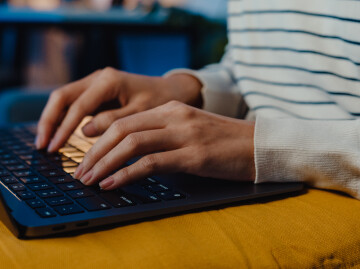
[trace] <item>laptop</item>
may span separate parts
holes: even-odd
[[[34,238],[78,231],[102,226],[123,224],[176,213],[190,211],[228,204],[251,199],[300,191],[304,185],[300,183],[269,183],[256,185],[252,183],[236,182],[217,179],[205,178],[183,174],[173,174],[148,177],[113,191],[105,191],[96,186],[86,186],[71,176],[95,140],[84,137],[79,129],[71,136],[66,145],[57,152],[50,154],[44,151],[37,151],[33,143],[36,131],[35,125],[18,125],[0,129],[0,219],[17,238]],[[137,160],[132,160],[128,165]]]

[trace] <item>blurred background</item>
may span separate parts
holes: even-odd
[[[95,70],[109,66],[129,72],[154,76],[158,76],[173,68],[191,68],[198,69],[207,64],[219,61],[226,45],[226,0],[0,0],[0,124],[36,120],[51,90],[59,86],[87,75]]]

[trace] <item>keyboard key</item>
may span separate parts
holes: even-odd
[[[63,168],[63,169],[66,173],[71,174],[75,172],[77,167],[67,167]]]
[[[25,154],[19,155],[19,159],[20,158],[23,160],[35,160],[39,158],[39,155],[37,154],[32,153],[28,154]]]
[[[73,135],[69,138],[68,143],[74,146],[83,152],[87,152],[92,146],[90,143],[75,135]]]
[[[52,183],[56,184],[67,183],[75,181],[72,177],[68,176],[61,176],[59,177],[50,177],[49,179]]]
[[[37,154],[34,151],[30,150],[27,148],[26,149],[22,149],[16,150],[13,149],[13,153],[17,155],[17,156],[22,155],[32,155]]]
[[[166,200],[172,200],[181,199],[185,198],[185,195],[181,193],[177,192],[167,191],[165,192],[158,192],[157,195],[163,199]]]
[[[61,148],[58,150],[60,153],[69,152],[77,152],[79,151],[75,148],[70,146],[71,147],[65,147]]]
[[[57,197],[49,198],[45,200],[50,206],[56,206],[68,204],[72,204],[73,202],[72,200],[67,197],[63,196],[61,197]]]
[[[50,159],[54,157],[55,156],[61,156],[61,154],[57,153],[52,153],[48,152],[44,149],[36,151],[42,156],[43,156],[47,159]]]
[[[144,185],[148,185],[160,183],[158,181],[152,178],[145,178],[147,179],[143,179],[136,182],[137,184]]]
[[[70,160],[69,161],[65,161],[60,163],[57,163],[57,165],[63,168],[76,167],[79,165],[75,162]]]
[[[34,200],[30,200],[26,201],[29,206],[33,208],[39,208],[47,206],[45,204],[45,203],[38,199],[32,199]]]
[[[24,186],[22,183],[16,183],[14,184],[9,185],[9,186],[12,190],[16,192],[18,191],[22,191],[26,190],[25,184]]]
[[[85,155],[86,154],[80,151],[76,151],[78,152],[65,152],[64,155],[69,158],[78,157],[84,157]]]
[[[98,197],[88,197],[86,198],[82,198],[77,200],[78,203],[80,204],[89,211],[95,211],[107,209],[111,208],[109,204],[108,204],[103,200]]]
[[[24,170],[20,171],[16,171],[12,173],[17,177],[22,177],[35,176],[34,172],[33,172],[30,170]]]
[[[54,156],[49,157],[49,161],[50,160],[54,162],[62,162],[67,161],[70,159],[62,155],[56,155]]]
[[[0,169],[0,177],[4,176],[8,176],[11,174],[6,170]]]
[[[169,190],[169,188],[162,184],[155,184],[151,185],[145,186],[147,187],[145,188],[152,192],[158,192],[165,191]]]
[[[25,165],[21,164],[17,165],[12,165],[6,166],[7,169],[11,171],[14,171],[25,170],[29,168]]]
[[[63,176],[67,175],[62,171],[56,170],[51,170],[49,171],[42,171],[41,174],[46,177],[52,177]]]
[[[34,194],[32,192],[28,191],[19,191],[21,192],[17,192],[17,194],[21,199],[25,200],[29,199],[33,199],[36,198]]]
[[[42,165],[38,165],[34,166],[34,169],[40,172],[43,171],[53,170],[54,168],[54,166],[50,164],[40,164]]]
[[[26,160],[26,162],[27,164],[32,166],[45,164],[48,162],[44,159],[35,159],[31,160]]]
[[[18,181],[15,177],[9,176],[5,177],[1,177],[1,181],[5,184],[11,184],[18,183]]]
[[[97,184],[91,186],[87,186],[87,188],[98,194],[103,192],[107,192],[105,190],[101,189],[99,185]]]
[[[43,182],[44,183],[39,183],[29,184],[28,186],[31,190],[36,191],[40,190],[44,190],[52,188],[52,187],[49,183]]]
[[[133,197],[143,203],[148,203],[157,202],[161,201],[156,195],[148,191],[136,186],[127,186],[123,188],[125,191],[125,196],[127,193],[131,196],[129,197]]]
[[[47,198],[54,197],[63,196],[63,193],[55,189],[52,189],[48,190],[38,191],[37,194],[42,198]]]
[[[10,159],[14,159],[14,156],[13,155],[8,153],[3,153],[5,154],[0,154],[0,158],[1,160]]]
[[[71,159],[76,162],[79,163],[81,163],[83,161],[84,157],[72,157]]]
[[[56,215],[56,214],[52,209],[48,208],[40,208],[36,209],[36,211],[40,217],[46,218],[55,217]]]
[[[27,150],[27,149],[22,143],[20,144],[14,144],[7,147],[8,149],[8,150],[12,151]],[[13,153],[17,154],[16,152]]]
[[[91,190],[87,189],[83,189],[81,190],[75,190],[67,192],[68,195],[74,199],[76,199],[85,197],[94,196],[95,194]]]
[[[17,165],[22,164],[16,159],[7,159],[5,160],[1,160],[0,162],[1,164],[6,166],[9,165]]]
[[[44,182],[44,179],[40,178],[42,177],[34,176],[27,176],[25,177],[21,177],[20,179],[24,184],[28,184],[35,183]]]
[[[113,206],[119,208],[117,207],[122,207],[135,205],[135,202],[133,201],[129,198],[116,191],[113,191],[109,192],[105,192],[100,194],[100,196],[110,203]]]
[[[65,205],[53,207],[60,215],[68,215],[72,214],[81,213],[85,211],[77,205],[75,204],[71,204],[69,205]]]
[[[17,139],[11,136],[6,136],[8,137],[2,137],[2,140],[0,142],[0,146],[3,148],[7,148],[7,147],[18,143]]]
[[[63,184],[56,185],[60,188],[60,189],[64,191],[75,190],[84,188],[84,184],[83,186],[80,182],[77,181],[72,182]]]

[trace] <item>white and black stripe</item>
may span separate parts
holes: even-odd
[[[229,47],[232,57],[232,67],[231,76],[236,80],[240,90],[251,111],[257,115],[262,115],[272,117],[292,117],[304,119],[338,120],[353,119],[360,117],[360,47],[360,2],[356,1],[324,0],[310,1],[264,0],[230,0],[228,25],[229,39]]]

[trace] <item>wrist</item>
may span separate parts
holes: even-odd
[[[201,90],[203,87],[202,83],[195,76],[188,74],[175,74],[168,76],[164,79],[170,84],[169,90],[170,88],[173,92],[175,99],[186,104],[200,108],[201,108],[203,104],[203,100]]]

